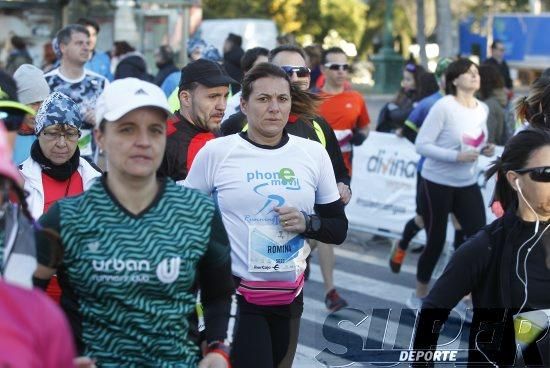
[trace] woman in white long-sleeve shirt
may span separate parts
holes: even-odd
[[[480,87],[480,79],[477,65],[466,59],[459,59],[449,65],[446,74],[446,96],[442,98],[432,107],[419,132],[416,141],[417,152],[426,158],[422,171],[422,193],[421,198],[427,234],[427,245],[418,262],[416,295],[412,296],[412,307],[416,307],[419,299],[427,295],[429,282],[445,243],[448,214],[453,212],[462,227],[466,237],[472,236],[485,224],[486,220],[482,196],[477,181],[476,162],[480,154],[491,156],[494,152],[494,145],[487,143],[487,125],[488,107],[473,96]]]

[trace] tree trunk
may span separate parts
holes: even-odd
[[[450,0],[436,0],[437,24],[437,40],[439,47],[439,57],[453,57],[454,55],[452,44],[453,24],[450,4]]]
[[[427,68],[426,44],[425,29],[425,17],[424,4],[424,0],[416,0],[417,10],[417,43],[419,46],[419,51],[420,63],[423,67]]]

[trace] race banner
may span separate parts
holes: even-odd
[[[346,208],[346,212],[351,229],[382,235],[400,239],[405,223],[416,215],[416,184],[417,166],[420,156],[416,153],[414,145],[404,138],[387,133],[370,132],[367,140],[360,146],[353,147],[353,175],[351,185],[353,195],[351,201]],[[494,187],[494,178],[485,183],[484,174],[491,161],[501,154],[503,147],[496,147],[494,157],[480,156],[478,160],[478,182],[481,188],[486,210],[488,224],[496,218],[489,206]],[[447,234],[447,240],[452,241],[455,232],[449,223]],[[425,242],[425,235],[422,231],[418,236],[417,241]]]

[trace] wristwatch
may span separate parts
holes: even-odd
[[[315,233],[319,231],[321,227],[321,221],[318,215],[312,214],[314,215],[310,215],[305,212],[306,211],[301,211],[304,216],[306,222],[305,226],[306,230],[305,229],[304,234],[306,234]]]
[[[226,362],[226,367],[231,368],[230,351],[230,347],[219,341],[215,341],[211,343],[208,346],[206,353],[215,353],[219,354],[223,357]]]
[[[215,350],[219,350],[225,352],[229,357],[230,351],[230,347],[222,342],[220,341],[215,341],[208,344],[207,351],[208,352],[210,352]]]
[[[319,216],[314,214],[313,215],[309,215],[309,219],[310,219],[309,223],[310,225],[308,230],[310,230],[307,232],[317,233],[321,228],[321,220]]]

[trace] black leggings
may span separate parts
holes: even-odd
[[[282,368],[291,367],[297,347],[300,321],[303,310],[303,291],[291,304],[280,306],[261,306],[249,303],[241,295],[237,295],[239,311],[235,337],[231,353],[233,368]]]
[[[426,246],[418,261],[417,276],[418,281],[425,284],[429,283],[434,269],[445,245],[448,216],[452,212],[460,224],[466,238],[472,236],[486,224],[484,204],[480,189],[477,184],[465,187],[452,187],[431,182],[422,178],[422,209],[427,238]]]

